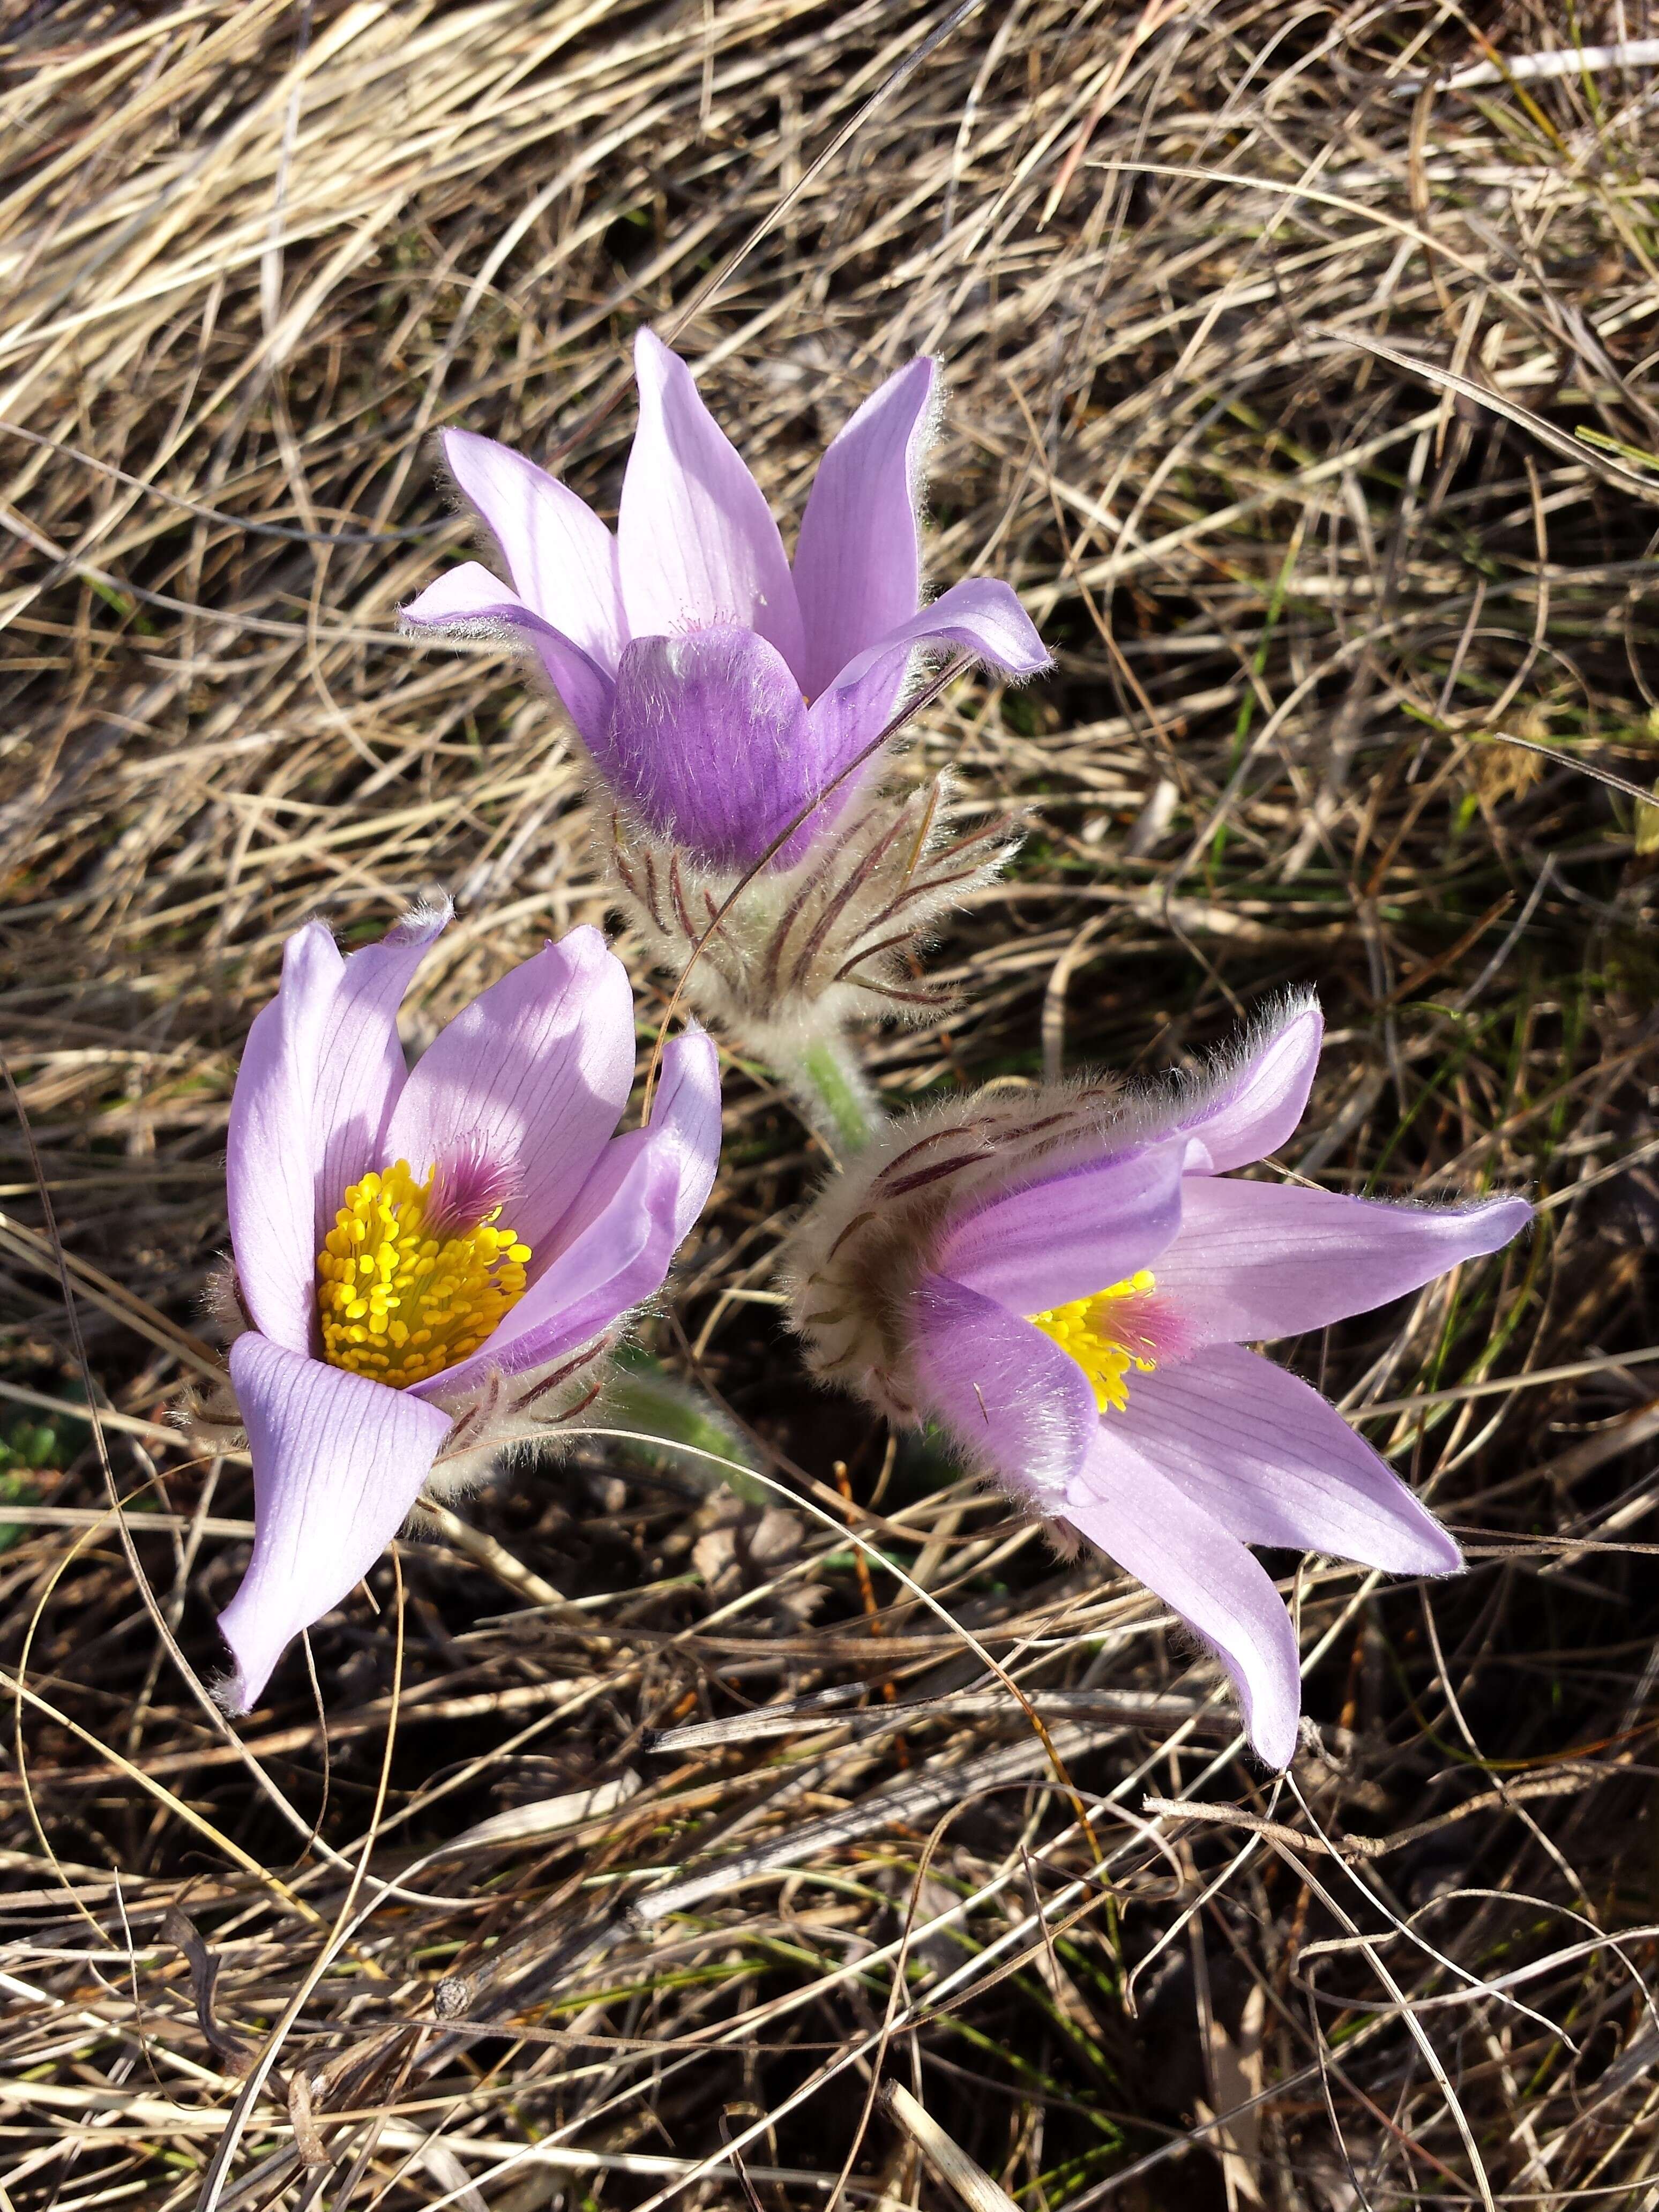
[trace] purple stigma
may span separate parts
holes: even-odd
[[[516,1180],[509,1166],[487,1158],[471,1140],[458,1155],[440,1163],[434,1171],[426,1214],[427,1230],[438,1237],[447,1237],[475,1229],[495,1212],[508,1206],[518,1195]]]

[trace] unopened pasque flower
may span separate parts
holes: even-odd
[[[938,1422],[968,1458],[1035,1510],[1085,1535],[1154,1590],[1219,1657],[1238,1690],[1251,1744],[1270,1765],[1287,1765],[1295,1747],[1300,1703],[1297,1650],[1287,1613],[1249,1544],[1310,1548],[1398,1573],[1445,1574],[1461,1564],[1456,1543],[1320,1394],[1245,1346],[1319,1328],[1412,1291],[1465,1260],[1501,1249],[1528,1223],[1532,1208],[1515,1196],[1443,1207],[1366,1200],[1301,1185],[1232,1178],[1286,1142],[1302,1118],[1319,1054],[1321,1017],[1306,1000],[1291,1004],[1208,1079],[1140,1097],[1098,1084],[956,1103],[887,1131],[822,1195],[797,1239],[789,1290],[816,1373],[855,1388],[890,1418]]]
[[[495,538],[507,580],[473,562],[444,574],[403,612],[414,626],[515,633],[538,657],[603,781],[641,828],[710,868],[747,867],[881,731],[897,704],[912,656],[920,646],[962,648],[1018,676],[1045,667],[1048,659],[1012,590],[998,580],[968,579],[921,605],[916,501],[936,383],[936,363],[922,356],[888,380],[855,414],[823,455],[803,517],[793,569],[764,495],[699,396],[688,367],[647,330],[635,344],[640,419],[625,471],[615,536],[574,493],[507,447],[465,430],[445,434],[444,455],[459,489]],[[797,861],[852,796],[850,779],[793,836],[775,860],[784,869]]]
[[[711,1040],[694,1031],[668,1047],[649,1127],[616,1136],[635,1071],[633,1000],[626,974],[596,929],[582,927],[523,963],[457,1015],[410,1072],[398,1036],[398,1011],[424,953],[450,918],[447,908],[417,911],[379,942],[344,957],[317,921],[288,941],[279,993],[252,1024],[234,1087],[228,1135],[228,1192],[236,1294],[228,1371],[253,1462],[256,1537],[246,1577],[220,1623],[237,1663],[224,1700],[235,1711],[253,1704],[288,1642],[353,1589],[410,1512],[429,1480],[466,1477],[501,1443],[540,1433],[592,1397],[610,1335],[630,1309],[655,1292],[710,1188],[720,1140],[718,1068]]]
[[[793,568],[763,494],[700,398],[688,368],[647,331],[635,347],[640,412],[613,535],[574,493],[513,450],[471,432],[448,432],[444,453],[456,484],[495,538],[506,580],[475,562],[443,575],[403,611],[416,628],[514,635],[533,651],[567,708],[606,801],[608,859],[633,916],[661,964],[679,974],[718,919],[687,980],[690,1000],[787,1073],[853,1014],[928,1008],[903,956],[948,904],[1000,860],[1003,825],[981,822],[964,841],[948,841],[943,783],[891,794],[881,755],[848,774],[896,716],[919,649],[961,649],[1019,678],[1047,666],[1048,654],[1008,585],[969,578],[922,605],[918,507],[924,452],[936,413],[937,364],[920,357],[890,378],[856,412],[823,455],[803,517]],[[761,877],[729,903],[750,868],[765,860]],[[776,852],[769,848],[824,793]]]

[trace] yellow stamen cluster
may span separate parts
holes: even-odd
[[[406,1162],[401,1161],[349,1187],[318,1258],[319,1299],[325,1358],[329,1363],[401,1389],[426,1380],[476,1352],[524,1293],[531,1249],[499,1223],[500,1205],[471,1230],[427,1223],[436,1170],[418,1183]]]
[[[1132,1370],[1150,1374],[1157,1368],[1151,1342],[1135,1326],[1132,1310],[1125,1310],[1121,1302],[1154,1291],[1156,1279],[1146,1269],[1090,1297],[1027,1317],[1081,1367],[1092,1385],[1101,1412],[1125,1410],[1127,1401],[1127,1379]]]

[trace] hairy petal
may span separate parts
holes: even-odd
[[[546,1263],[541,1249],[574,1205],[617,1123],[631,1087],[634,1065],[633,1001],[626,972],[596,928],[585,926],[519,965],[459,1012],[416,1064],[393,1111],[384,1145],[388,1159],[404,1158],[418,1176],[449,1158],[487,1161],[511,1188],[510,1224],[532,1249],[532,1277]]]
[[[1218,1657],[1239,1693],[1249,1741],[1265,1763],[1277,1769],[1288,1765],[1295,1751],[1300,1709],[1300,1673],[1295,1635],[1285,1608],[1266,1571],[1247,1548],[1121,1431],[1115,1416],[1099,1424],[1085,1463],[1069,1487],[1062,1511],[1070,1522],[1166,1602]]]
[[[313,921],[287,940],[279,992],[254,1020],[242,1053],[230,1108],[227,1139],[227,1194],[233,1247],[242,1297],[257,1329],[295,1353],[307,1353],[313,1335],[318,1179],[324,1152],[313,1111],[323,1039],[346,964],[325,926]]]
[[[1094,1295],[1156,1261],[1182,1225],[1182,1146],[1179,1142],[1150,1146],[1027,1185],[994,1200],[951,1228],[940,1248],[939,1266],[951,1278],[1021,1316],[1039,1312]]]
[[[1462,1564],[1457,1544],[1387,1464],[1319,1393],[1269,1361],[1236,1345],[1216,1345],[1181,1363],[1134,1379],[1125,1410],[1110,1417],[1114,1434],[1158,1467],[1188,1497],[1233,1535],[1247,1542],[1315,1551],[1401,1574],[1446,1574]]]
[[[916,503],[939,365],[922,356],[888,379],[859,409],[826,450],[820,462],[802,521],[793,571],[805,632],[802,684],[810,698],[826,690],[853,658],[910,620],[917,610],[921,582]]]
[[[914,1297],[910,1315],[911,1347],[923,1408],[947,1426],[969,1462],[990,1468],[1013,1493],[1045,1511],[1053,1511],[1088,1451],[1099,1420],[1093,1391],[1080,1367],[1044,1334],[991,1298],[941,1274],[925,1277]]]
[[[470,562],[444,574],[400,612],[405,625],[464,635],[505,637],[533,651],[585,744],[598,756],[605,744],[610,723],[613,687],[611,674],[573,639],[538,613],[480,564]]]
[[[1291,1005],[1277,1024],[1251,1041],[1242,1059],[1197,1110],[1181,1118],[1178,1125],[1189,1138],[1188,1172],[1220,1173],[1263,1159],[1287,1141],[1301,1121],[1317,1066],[1322,1036],[1322,1015],[1316,1002],[1307,1000]]]
[[[1371,1200],[1311,1188],[1188,1176],[1183,1182],[1182,1231],[1158,1263],[1158,1290],[1180,1312],[1186,1340],[1193,1345],[1269,1340],[1321,1327],[1376,1308],[1418,1288],[1467,1259],[1499,1250],[1528,1224],[1533,1210],[1523,1199],[1498,1198],[1462,1207],[1437,1208]]]
[[[252,1556],[239,1591],[219,1620],[237,1665],[223,1695],[228,1711],[244,1713],[256,1703],[285,1646],[301,1631],[339,1603],[368,1571],[413,1506],[450,1425],[448,1415],[412,1396],[345,1370],[323,1364],[250,1332],[238,1339],[230,1353],[231,1373],[249,1438],[254,1475],[256,1535]]]
[[[618,522],[623,594],[631,635],[679,634],[714,625],[751,628],[774,646],[793,672],[802,665],[802,633],[795,589],[778,529],[759,487],[700,397],[689,368],[648,330],[641,330],[635,349],[640,404],[639,423],[625,471]]]
[[[619,668],[612,729],[605,763],[613,786],[630,798],[647,826],[714,865],[740,868],[757,860],[824,781],[798,683],[779,653],[750,630],[725,625],[678,637],[635,639],[624,650]]]
[[[502,552],[518,598],[607,672],[613,672],[625,636],[617,544],[610,531],[578,495],[528,459],[490,438],[453,429],[442,439],[446,460],[459,488],[490,531]]]

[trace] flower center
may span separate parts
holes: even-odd
[[[1147,1374],[1156,1370],[1155,1344],[1130,1302],[1153,1291],[1156,1278],[1146,1269],[1090,1297],[1026,1317],[1080,1366],[1091,1383],[1101,1411],[1124,1411],[1127,1402],[1127,1378],[1132,1370]]]
[[[441,1170],[434,1168],[423,1184],[416,1181],[407,1163],[402,1160],[349,1186],[318,1258],[318,1297],[325,1361],[400,1389],[426,1380],[476,1352],[524,1293],[531,1250],[498,1222],[503,1207],[496,1203],[473,1227],[461,1227],[432,1203]]]

